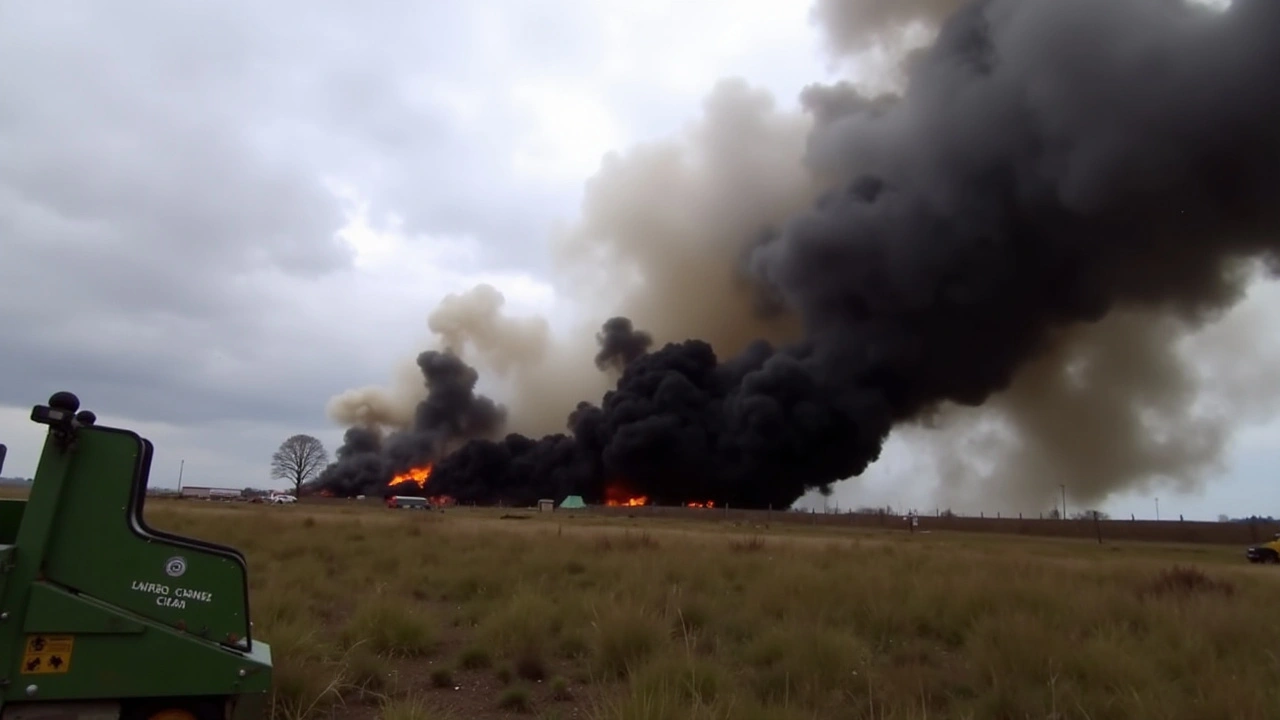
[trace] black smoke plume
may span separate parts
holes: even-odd
[[[1020,370],[1052,350],[1055,338],[1119,312],[1145,313],[1196,325],[1213,319],[1240,299],[1253,261],[1274,264],[1280,244],[1280,81],[1280,4],[1272,0],[1237,0],[1224,12],[1177,0],[985,0],[966,4],[944,21],[935,42],[912,58],[903,95],[864,97],[849,85],[811,86],[801,97],[814,122],[805,162],[834,188],[753,247],[749,267],[756,280],[803,321],[802,339],[776,347],[761,340],[733,357],[718,358],[708,343],[693,339],[630,355],[608,349],[609,327],[601,333],[602,357],[627,359],[620,379],[598,406],[579,404],[564,435],[471,441],[437,463],[429,491],[475,502],[525,502],[577,492],[596,502],[615,484],[660,504],[711,500],[740,507],[786,507],[807,492],[860,473],[877,458],[890,429],[947,404],[977,406],[1009,387]]]
[[[319,488],[339,496],[381,493],[396,474],[433,463],[460,442],[473,438],[489,437],[500,431],[505,421],[505,409],[487,397],[474,393],[479,374],[453,353],[446,351],[426,351],[417,356],[417,364],[422,373],[427,391],[426,398],[417,405],[411,427],[391,433],[384,438],[378,427],[351,427],[345,432],[343,445],[336,451],[336,460],[321,473],[316,482]]]
[[[596,335],[600,349],[594,359],[597,367],[602,370],[608,367],[622,368],[646,352],[652,344],[652,336],[646,332],[636,330],[631,320],[624,317],[614,317],[605,322],[601,331]]]

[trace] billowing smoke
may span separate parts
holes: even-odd
[[[631,320],[624,317],[618,317],[607,320],[597,338],[600,348],[595,357],[595,364],[601,369],[611,366],[622,370],[629,363],[647,352],[652,343],[652,338],[649,333],[635,329]]]
[[[317,485],[335,494],[347,496],[380,493],[397,473],[429,465],[469,439],[494,437],[505,424],[506,410],[492,400],[475,392],[479,374],[452,352],[426,351],[417,356],[417,365],[424,381],[425,397],[415,406],[409,426],[390,432],[384,439],[383,426],[387,416],[380,411],[371,411],[365,417],[371,418],[369,422],[348,429],[332,463],[317,478]]]
[[[734,82],[719,85],[707,104],[705,121],[682,138],[609,159],[587,190],[583,220],[558,243],[561,269],[585,298],[616,298],[622,312],[598,334],[600,365],[622,373],[598,406],[579,403],[559,435],[471,441],[437,462],[431,491],[477,502],[524,502],[576,492],[598,501],[614,485],[657,502],[715,501],[740,506],[787,506],[808,491],[864,472],[896,424],[986,416],[1012,425],[1012,438],[995,447],[996,482],[1035,503],[1069,477],[1075,493],[1093,500],[1149,476],[1196,477],[1212,468],[1233,413],[1198,407],[1200,381],[1192,362],[1172,353],[1183,338],[1237,304],[1259,259],[1271,263],[1280,244],[1280,86],[1270,75],[1280,59],[1280,2],[1237,0],[1224,12],[1177,0],[989,0],[976,2],[822,3],[817,13],[837,50],[866,47],[868,35],[950,11],[932,44],[914,53],[901,95],[863,95],[851,83],[807,88],[802,117],[775,110],[767,96]],[[601,396],[581,389],[611,375],[573,371],[556,387],[562,421],[575,400]],[[527,380],[556,370],[544,345],[520,358]],[[371,417],[393,416],[396,402],[382,395],[377,402],[347,403]],[[488,366],[502,353],[472,339]],[[632,322],[654,340],[636,345]]]
[[[816,0],[812,15],[824,29],[831,49],[839,54],[856,54],[876,47],[903,42],[912,29],[932,29],[942,20],[966,4],[966,0]]]
[[[725,352],[737,352],[759,336],[775,340],[799,337],[797,318],[779,310],[777,299],[745,273],[749,245],[773,225],[810,204],[818,189],[801,162],[810,121],[805,115],[778,110],[770,96],[737,80],[718,84],[705,103],[703,120],[675,138],[634,148],[626,156],[609,158],[597,177],[587,185],[581,220],[555,239],[555,264],[569,300],[587,308],[617,308],[658,342],[697,336]],[[565,430],[565,413],[581,399],[598,399],[617,381],[617,363],[607,363],[603,373],[593,361],[600,348],[593,340],[605,316],[590,319],[560,342],[552,342],[549,324],[537,317],[514,317],[506,312],[503,294],[484,284],[445,298],[427,320],[439,344],[505,382],[510,429],[536,435]],[[364,387],[347,391],[329,400],[328,414],[338,424],[406,427],[424,391],[413,362],[400,369],[390,388]]]

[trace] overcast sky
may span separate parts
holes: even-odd
[[[297,1],[172,3],[159,0],[47,0],[7,5],[0,32],[0,154],[0,441],[10,446],[4,476],[33,474],[43,430],[27,419],[32,405],[63,389],[75,391],[103,423],[134,428],[157,443],[151,484],[174,486],[184,459],[184,484],[269,487],[268,459],[279,442],[296,431],[316,434],[332,452],[343,432],[325,417],[325,401],[349,387],[388,381],[392,366],[426,347],[426,316],[442,297],[485,280],[503,290],[512,309],[567,315],[547,277],[546,241],[553,223],[573,219],[583,188],[605,152],[673,133],[700,112],[702,99],[720,77],[737,76],[772,90],[782,105],[793,105],[803,84],[834,79],[805,4],[786,0],[713,0],[631,3],[614,0],[558,0],[450,3]],[[1161,515],[1212,518],[1219,514],[1275,513],[1280,495],[1271,473],[1280,457],[1274,428],[1243,433],[1226,475],[1201,496],[1161,497]],[[846,483],[832,502],[931,507],[927,481],[904,481],[904,461],[891,455],[863,482]],[[1118,514],[1154,515],[1153,497],[1119,498],[1108,507]]]

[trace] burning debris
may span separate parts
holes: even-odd
[[[402,485],[406,487],[414,486],[420,489],[425,488],[432,471],[432,465],[428,464],[419,468],[413,468],[393,476],[389,483],[389,488],[395,488]]]
[[[375,429],[354,427],[322,483],[338,492],[384,487],[399,473],[432,463],[420,491],[447,494],[460,502],[525,504],[575,493],[594,503],[786,508],[805,493],[860,474],[878,458],[890,429],[948,406],[979,406],[1011,387],[1026,367],[1062,356],[1080,329],[1126,313],[1198,327],[1238,302],[1256,260],[1275,263],[1280,244],[1280,86],[1271,75],[1280,64],[1280,2],[1237,0],[1221,11],[1175,0],[981,0],[965,4],[944,20],[933,44],[911,55],[905,93],[868,98],[847,84],[808,87],[801,99],[812,121],[804,158],[809,183],[818,199],[777,222],[746,223],[722,272],[746,290],[755,318],[789,318],[794,334],[773,331],[732,347],[681,335],[660,346],[623,316],[607,321],[598,335],[597,367],[619,375],[598,405],[579,401],[562,432],[535,439],[512,432],[500,437],[505,411],[473,393],[476,373],[451,354],[425,353],[419,359],[429,391],[410,428],[382,438]],[[1178,369],[1164,371],[1118,412],[1140,418],[1181,386]],[[1096,475],[1117,486],[1143,472],[1133,448],[1116,447]],[[1075,429],[1045,423],[1037,445],[1051,449]],[[755,176],[733,175],[745,193],[769,183],[771,170],[763,165]],[[958,2],[917,2],[902,17],[950,9]],[[702,331],[739,338],[708,318]],[[785,208],[794,193],[778,191],[774,208]],[[773,166],[780,175],[795,173],[779,156]],[[1046,375],[1078,373],[1063,362]],[[1136,431],[1112,440],[1137,446]],[[833,31],[835,44],[856,42]]]
[[[649,498],[644,495],[637,495],[625,490],[621,485],[613,484],[605,487],[603,504],[607,506],[624,507],[634,507],[649,505]]]
[[[489,437],[500,430],[505,420],[505,410],[490,399],[474,393],[479,374],[450,351],[426,351],[418,356],[417,363],[424,380],[427,395],[415,408],[411,426],[391,431],[384,439],[382,427],[377,424],[367,427],[358,426],[347,429],[342,446],[336,451],[336,460],[321,473],[316,482],[319,487],[335,494],[348,497],[363,494],[385,494],[390,486],[423,492],[432,473],[435,461],[456,444],[472,438]]]
[[[386,493],[398,496],[409,496],[424,497],[432,507],[446,507],[456,504],[455,499],[447,495],[428,493],[428,485],[434,467],[430,464],[421,467],[413,468],[393,476],[387,485]]]

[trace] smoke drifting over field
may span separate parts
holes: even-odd
[[[545,321],[503,316],[501,295],[486,287],[446,300],[429,321],[456,364],[460,355],[513,381],[510,412],[474,395],[471,371],[426,372],[430,412],[412,410],[423,392],[354,390],[331,401],[331,415],[355,427],[325,481],[335,492],[375,491],[402,468],[434,464],[427,492],[475,502],[526,502],[575,492],[598,501],[609,487],[662,503],[714,501],[739,506],[787,506],[808,491],[864,472],[897,424],[972,419],[955,409],[980,406],[1012,427],[1004,444],[991,450],[1004,492],[1034,504],[1068,477],[1076,496],[1090,501],[1156,474],[1194,480],[1217,460],[1237,401],[1275,398],[1275,384],[1226,391],[1208,413],[1196,403],[1203,382],[1174,348],[1241,299],[1253,259],[1273,262],[1280,245],[1280,82],[1280,2],[1237,0],[1224,12],[1174,0],[994,0],[975,2],[820,2],[815,12],[836,52],[900,40],[904,24],[943,20],[932,44],[912,54],[902,95],[865,96],[849,83],[805,88],[800,115],[779,111],[768,96],[737,82],[721,83],[707,101],[703,120],[683,137],[610,158],[588,186],[581,222],[557,240],[557,266],[582,301],[617,309],[596,335],[597,345],[552,342]],[[381,443],[380,427],[400,429]],[[554,434],[532,439],[509,431]]]

